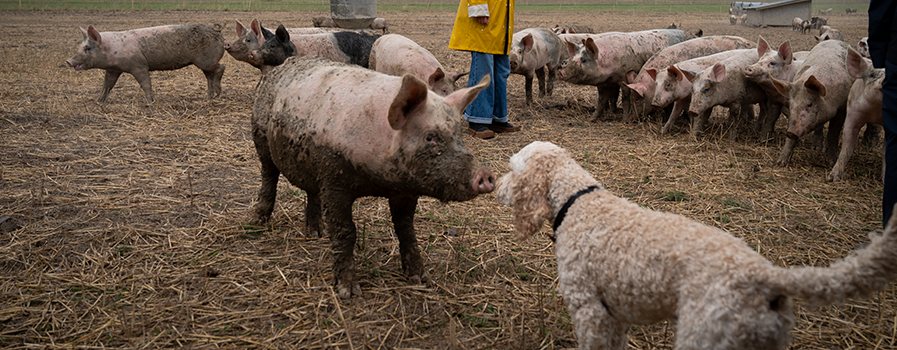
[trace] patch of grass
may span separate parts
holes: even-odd
[[[667,201],[671,201],[680,202],[687,200],[687,197],[686,197],[684,192],[680,191],[672,191],[664,194],[661,198]]]
[[[724,206],[729,207],[741,208],[751,210],[749,209],[753,209],[749,205],[741,203],[731,198],[728,197],[720,203],[724,205]]]

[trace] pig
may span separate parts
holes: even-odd
[[[822,17],[811,17],[810,24],[811,22],[812,29],[818,29],[822,26],[827,25],[827,19]]]
[[[796,73],[796,68],[802,61],[795,61],[790,41],[783,42],[776,51],[771,49],[766,40],[761,37],[758,42],[758,53],[760,57],[758,61],[743,70],[746,78],[756,83],[763,89],[767,99],[768,112],[762,123],[755,124],[755,132],[759,132],[759,140],[764,141],[769,140],[772,136],[776,122],[783,109],[787,109],[788,103],[785,96],[781,95],[773,84],[773,78],[785,81],[791,81]]]
[[[758,61],[759,55],[757,50],[751,50],[723,60],[702,71],[692,78],[692,94],[691,103],[688,111],[690,116],[693,116],[692,135],[699,135],[706,120],[712,107],[719,105],[729,107],[729,139],[735,142],[738,127],[744,115],[752,115],[752,104],[760,103],[765,101],[765,92],[755,83],[746,79],[743,70]]]
[[[119,32],[98,32],[92,25],[86,30],[79,26],[83,39],[76,54],[65,62],[77,71],[97,68],[105,70],[103,90],[96,101],[104,103],[123,71],[133,75],[145,94],[145,100],[149,103],[155,101],[149,72],[161,70],[173,70],[193,65],[202,70],[207,80],[209,99],[221,94],[221,79],[226,67],[219,62],[225,51],[221,29],[215,29],[199,24],[192,25],[173,25],[136,29]]]
[[[443,97],[447,96],[455,91],[455,81],[469,73],[448,72],[432,53],[406,37],[396,34],[388,34],[380,37],[373,43],[370,53],[369,68],[375,71],[391,75],[400,76],[407,74],[411,74],[427,82],[430,90]]]
[[[833,28],[827,25],[824,25],[819,27],[819,34],[820,36],[827,31]]]
[[[681,23],[677,24],[676,23],[672,23],[665,29],[681,29]]]
[[[836,163],[827,177],[827,181],[839,181],[845,177],[845,169],[851,157],[856,146],[858,133],[862,126],[866,125],[868,131],[873,125],[883,125],[882,108],[882,85],[884,78],[884,68],[874,68],[870,61],[866,60],[856,51],[849,47],[846,64],[849,75],[856,79],[849,92],[846,113],[846,118],[841,136],[841,149]]]
[[[800,31],[801,29],[801,25],[803,21],[800,17],[794,17],[792,20],[792,31]]]
[[[857,46],[857,50],[860,55],[866,58],[871,58],[869,51],[868,42],[868,37],[864,37],[858,42]]]
[[[734,25],[737,24],[739,17],[735,15],[731,15],[730,13],[729,17],[730,25]]]
[[[687,60],[674,64],[657,73],[655,93],[652,99],[652,107],[656,109],[664,108],[673,103],[672,112],[661,130],[661,134],[667,134],[681,114],[689,108],[691,101],[692,84],[691,79],[699,72],[716,63],[741,53],[749,51],[751,49],[738,49],[725,51],[719,53]]]
[[[629,117],[629,123],[654,111],[652,100],[655,92],[656,84],[655,78],[659,72],[676,63],[698,57],[706,56],[724,51],[755,47],[754,43],[743,38],[735,36],[708,36],[687,40],[665,48],[650,57],[637,73],[633,71],[627,72],[627,87],[631,90],[630,97],[634,112]]]
[[[338,25],[334,22],[332,18],[328,17],[314,17],[312,18],[313,26],[316,27],[338,27]]]
[[[567,47],[553,31],[545,28],[529,28],[518,32],[513,35],[509,58],[511,73],[523,75],[525,79],[526,106],[533,102],[532,91],[533,75],[538,76],[539,90],[539,98],[552,94],[557,70],[563,60],[567,58]],[[545,75],[547,69],[547,81]]]
[[[747,14],[742,14],[739,18],[741,24],[746,24],[747,16]]]
[[[838,40],[843,41],[844,39],[843,33],[840,30],[836,29],[831,29],[831,28],[820,36],[814,38],[819,42],[827,40]]]
[[[248,63],[257,68],[261,69],[263,65],[259,60],[252,60],[248,57],[250,52],[258,50],[261,44],[265,42],[267,38],[272,38],[275,34],[268,29],[263,27],[257,19],[253,19],[248,28],[243,25],[240,21],[236,21],[236,31],[238,38],[232,43],[225,43],[225,49],[234,59]],[[351,31],[369,33],[373,33],[366,29],[362,30],[347,30],[335,27],[312,27],[310,28],[286,28],[286,30],[291,36],[332,33],[344,31]]]
[[[829,162],[834,163],[837,157],[839,136],[844,123],[848,95],[854,80],[847,71],[846,62],[849,45],[840,40],[826,40],[815,45],[801,65],[797,67],[797,73],[791,82],[773,79],[774,85],[779,93],[788,97],[790,108],[786,142],[776,163],[780,167],[789,163],[799,139],[807,132],[828,123],[828,130],[826,147]]]
[[[812,27],[812,23],[808,20],[804,20],[801,25],[801,34],[805,34],[809,33],[809,32]]]
[[[266,40],[259,49],[249,53],[250,60],[262,63],[262,73],[266,73],[272,68],[283,63],[288,57],[295,56],[301,57],[308,56],[318,56],[339,62],[355,64],[365,68],[369,67],[370,52],[373,44],[380,36],[348,31],[344,32],[291,36],[285,29],[281,32],[282,24],[270,40]],[[295,46],[295,54],[290,54],[289,45]]]
[[[681,30],[662,29],[627,33],[603,34],[591,36],[582,41],[582,46],[567,43],[568,51],[572,57],[563,62],[558,73],[559,79],[578,85],[592,85],[596,86],[606,83],[616,84],[622,88],[624,115],[629,115],[630,103],[628,96],[628,90],[625,86],[627,73],[631,71],[639,71],[644,63],[657,52],[669,46],[677,44],[686,40],[695,38],[695,35]],[[604,103],[606,98],[599,93],[599,102],[592,119],[597,121],[604,113]]]
[[[389,28],[387,20],[383,18],[375,18],[371,23],[369,26],[369,29],[374,30],[382,30],[382,34],[388,34],[389,32]]]
[[[846,8],[845,10],[846,14],[856,13],[857,12],[857,8]]]
[[[555,34],[561,35],[559,34],[590,34],[595,33],[591,27],[585,25],[577,24],[572,24],[565,26],[561,27],[560,25],[556,25],[552,30]]]
[[[307,192],[305,215],[307,234],[314,236],[325,234],[330,237],[333,251],[333,281],[342,299],[362,294],[355,276],[354,257],[356,229],[352,216],[352,203],[361,196],[388,197],[403,270],[412,283],[427,283],[428,277],[417,245],[413,221],[419,196],[430,196],[443,201],[467,201],[494,189],[494,174],[487,168],[479,166],[463,142],[462,113],[466,107],[489,82],[488,76],[472,87],[462,89],[444,98],[428,90],[426,82],[410,74],[398,77],[316,57],[290,58],[270,72],[260,84],[252,110],[251,125],[253,139],[261,164],[262,181],[257,203],[253,209],[251,222],[261,224],[269,221],[275,204],[278,179],[281,173],[290,183]]]

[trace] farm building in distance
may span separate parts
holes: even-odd
[[[747,2],[733,2],[730,8],[734,8],[741,13],[747,14],[747,19],[746,23],[755,26],[791,26],[792,18],[799,17],[803,19],[809,19],[812,15],[812,0],[785,0],[771,3]]]

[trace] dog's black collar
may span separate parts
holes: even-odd
[[[602,189],[598,186],[593,185],[579,191],[568,199],[564,205],[563,205],[555,219],[553,225],[553,231],[557,231],[558,228],[562,222],[568,210],[574,203],[578,198],[593,191],[597,189],[599,190]]]

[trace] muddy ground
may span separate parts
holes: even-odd
[[[558,292],[553,246],[543,234],[523,243],[515,240],[510,210],[487,194],[464,204],[421,199],[415,225],[432,283],[413,286],[403,277],[385,200],[369,198],[356,201],[357,265],[364,296],[340,302],[331,287],[329,241],[307,237],[301,230],[304,193],[282,180],[271,228],[246,225],[258,189],[259,167],[248,128],[258,70],[224,55],[223,95],[207,102],[205,79],[196,67],[151,74],[157,101],[147,106],[133,77],[124,74],[104,105],[95,102],[102,85],[103,71],[75,72],[64,64],[82,38],[77,26],[95,25],[102,32],[167,24],[226,23],[225,39],[234,40],[234,20],[262,19],[264,26],[308,27],[315,12],[226,12],[7,12],[0,44],[6,57],[0,71],[0,217],[10,217],[0,225],[0,347],[156,348],[160,347],[323,348],[530,349],[576,347],[573,326]],[[823,153],[802,143],[788,167],[773,166],[784,141],[784,118],[780,119],[775,140],[758,144],[746,130],[736,143],[724,138],[723,110],[716,110],[705,138],[690,137],[687,122],[661,137],[659,119],[624,125],[620,118],[591,123],[595,89],[558,83],[554,95],[524,107],[523,77],[513,75],[509,83],[510,119],[524,130],[486,141],[465,137],[470,150],[499,175],[505,173],[510,155],[534,140],[552,141],[565,148],[612,192],[650,208],[678,213],[733,233],[778,266],[824,266],[848,254],[881,224],[880,141],[858,149],[844,182],[824,182],[830,168]],[[821,308],[809,308],[797,301],[793,348],[888,348],[894,346],[897,315],[894,286],[869,298]],[[517,13],[516,29],[568,23],[586,24],[599,31],[629,31],[663,28],[675,21],[690,31],[767,39],[774,47],[788,39],[797,51],[811,49],[814,39],[786,28],[730,26],[724,14]],[[446,49],[454,12],[382,12],[392,32],[405,35],[432,51],[449,70],[467,70],[468,54]],[[673,348],[675,324],[665,323],[631,327],[630,347],[644,349]],[[852,45],[865,35],[867,16],[835,13],[828,20]]]

